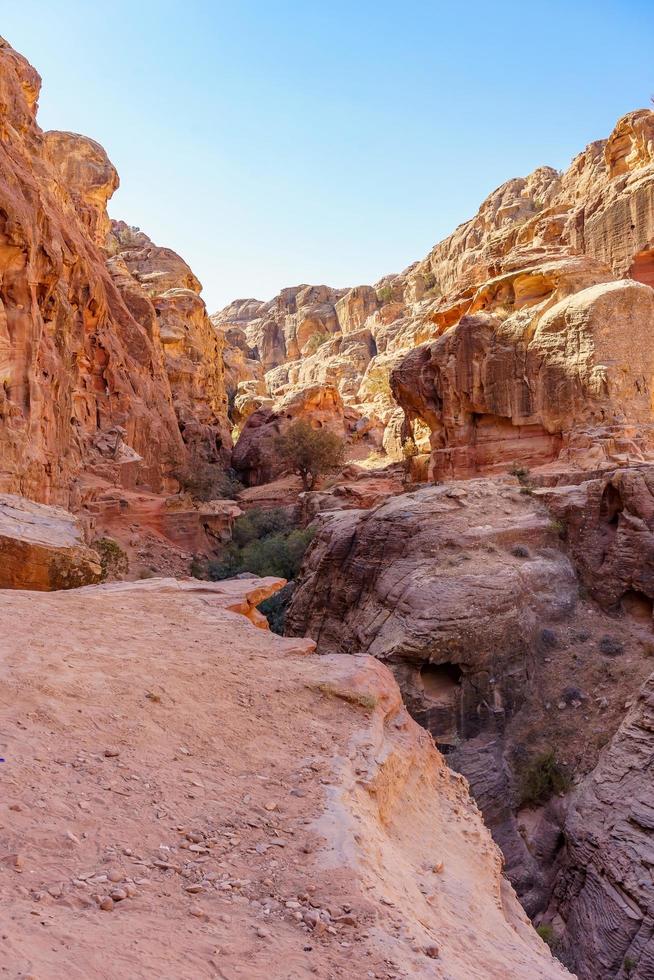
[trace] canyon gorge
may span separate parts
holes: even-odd
[[[106,210],[120,179],[104,148],[85,135],[41,130],[36,119],[41,78],[27,60],[0,38],[0,777],[0,966],[10,978],[374,978],[650,980],[654,969],[654,110],[633,110],[561,172],[545,166],[505,183],[425,258],[370,285],[292,285],[268,301],[244,297],[209,315],[199,281],[183,257]],[[307,478],[280,450],[302,427],[341,446],[340,460]],[[293,575],[270,573],[262,558],[282,547],[299,549]],[[265,519],[268,551],[249,568]]]

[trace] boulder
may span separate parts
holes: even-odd
[[[81,522],[62,508],[39,504],[16,495],[2,494],[0,498],[0,588],[45,591],[75,588],[99,582],[101,577],[100,556],[85,544]]]

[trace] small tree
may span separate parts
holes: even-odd
[[[307,421],[301,419],[292,423],[285,432],[275,440],[276,449],[285,465],[301,477],[304,489],[311,489],[320,475],[337,469],[344,461],[345,447],[344,440],[334,433],[326,430],[313,429]]]

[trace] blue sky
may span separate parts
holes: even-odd
[[[277,0],[114,0],[109,4],[78,0],[28,0],[3,6],[0,32],[35,65],[44,79],[40,115],[41,127],[74,130],[100,140],[120,172],[121,184],[109,211],[181,253],[202,281],[210,312],[243,295],[269,299],[280,287],[301,282],[356,285],[403,269],[474,212],[483,198],[500,183],[544,163],[561,168],[590,141],[607,135],[619,115],[647,104],[654,89],[654,4],[649,0],[522,2],[468,3]]]

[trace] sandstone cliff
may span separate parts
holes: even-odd
[[[208,322],[195,277],[175,253],[154,247],[148,239],[119,224],[111,235],[105,204],[119,183],[116,171],[97,142],[69,133],[43,133],[35,122],[40,76],[4,41],[0,42],[0,351],[0,489],[76,508],[81,503],[80,478],[88,473],[114,485],[142,485],[159,492],[173,470],[192,456],[218,458],[230,450],[220,341]]]
[[[368,434],[367,452],[385,450],[387,460],[399,460],[407,438],[431,456],[430,475],[434,480],[507,470],[513,461],[537,467],[561,459],[564,468],[583,468],[651,457],[651,362],[654,213],[654,112],[641,109],[620,119],[609,138],[592,144],[562,173],[543,166],[527,177],[510,180],[488,196],[475,216],[403,273],[382,278],[376,285],[343,290],[305,286],[285,289],[269,303],[239,299],[211,319],[222,329],[240,329],[261,363],[266,391],[242,379],[237,429],[260,426],[247,418],[260,407],[276,412],[281,400],[317,383],[335,386],[356,423],[345,430],[347,440],[362,426]]]

